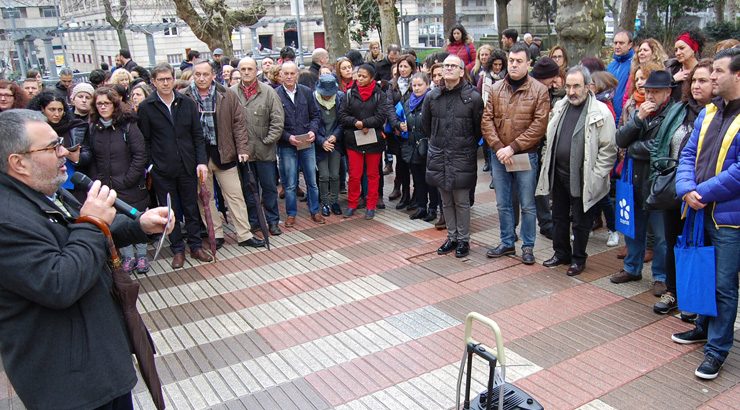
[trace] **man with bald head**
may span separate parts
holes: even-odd
[[[296,193],[299,163],[303,173],[307,191],[307,201],[312,220],[320,225],[326,222],[319,211],[318,187],[316,181],[316,158],[314,146],[315,137],[318,132],[320,113],[311,88],[297,83],[298,75],[298,66],[293,62],[283,62],[281,70],[282,85],[276,89],[285,111],[284,127],[278,146],[280,157],[280,175],[285,191],[286,208],[287,216],[285,226],[290,227],[294,225],[297,212]],[[309,136],[305,141],[300,141],[299,136]]]
[[[238,69],[242,75],[240,84],[233,85],[231,89],[237,93],[240,103],[244,110],[248,136],[248,152],[252,153],[248,160],[248,165],[256,176],[262,191],[262,200],[269,229],[270,235],[280,235],[278,205],[276,163],[277,143],[283,132],[284,112],[279,98],[272,87],[257,80],[257,64],[254,59],[247,57],[239,61]],[[257,208],[260,198],[256,198],[249,189],[245,189],[244,194],[247,204],[250,225],[258,228]],[[242,168],[242,173],[246,172],[247,168]],[[245,174],[241,180],[246,181]]]

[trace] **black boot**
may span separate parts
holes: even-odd
[[[428,215],[427,210],[424,208],[417,208],[416,212],[415,212],[408,217],[413,220],[420,219],[425,219]]]
[[[427,222],[431,222],[437,219],[437,214],[436,210],[431,209],[427,212],[427,216],[423,218],[423,221]]]
[[[410,195],[408,188],[405,188],[397,205],[396,206],[396,210],[400,210],[404,209],[410,205],[411,198]]]

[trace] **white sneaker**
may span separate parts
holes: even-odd
[[[609,233],[608,238],[606,243],[608,247],[614,247],[619,245],[619,235],[617,231],[609,231]]]

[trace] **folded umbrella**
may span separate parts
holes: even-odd
[[[113,287],[112,294],[121,306],[130,344],[138,363],[140,372],[149,391],[156,408],[160,410],[165,409],[165,403],[162,391],[161,382],[157,372],[154,356],[155,350],[153,341],[136,306],[139,290],[139,284],[133,281],[129,275],[122,268],[122,262],[118,254],[107,224],[98,218],[90,216],[81,216],[75,221],[90,223],[98,227],[104,234],[107,239],[112,269]]]
[[[258,221],[260,225],[260,229],[263,235],[263,236],[267,250],[270,250],[269,233],[269,228],[267,223],[265,214],[261,188],[257,183],[254,175],[248,163],[243,163],[238,165],[245,170],[247,180],[246,184],[257,203],[257,213]]]
[[[208,241],[209,239],[211,253],[215,262],[216,256],[216,243],[214,227],[210,206],[211,194],[208,190],[204,179],[200,180],[199,198],[203,207],[205,217],[206,221],[205,220],[208,233]]]

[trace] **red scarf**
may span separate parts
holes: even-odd
[[[358,82],[356,85],[362,102],[368,101],[369,99],[372,95],[376,86],[376,82],[375,81],[371,81],[370,85],[364,86],[360,86]]]
[[[344,92],[351,89],[354,84],[354,80],[350,78],[349,80],[342,79],[340,83],[340,90]]]
[[[258,81],[256,80],[249,85],[245,86],[244,87],[243,83],[240,84],[240,88],[244,94],[246,100],[249,100],[252,96],[256,95],[258,87]]]

